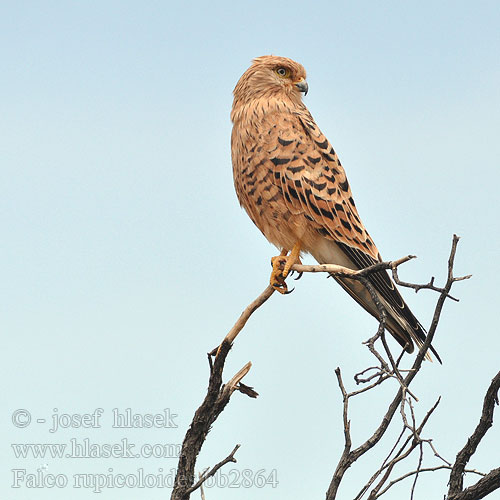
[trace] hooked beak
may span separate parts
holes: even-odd
[[[296,83],[295,84],[296,88],[301,92],[305,93],[303,94],[306,95],[307,95],[308,91],[308,86],[307,82],[303,79]]]

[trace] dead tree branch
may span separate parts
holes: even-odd
[[[463,448],[457,455],[456,459],[450,474],[448,496],[448,500],[459,500],[480,499],[500,487],[500,468],[492,470],[475,484],[463,490],[463,483],[464,469],[488,430],[493,424],[493,417],[495,406],[499,404],[498,396],[498,392],[500,388],[500,372],[498,372],[491,382],[484,399],[482,411],[478,425]]]
[[[207,479],[215,474],[221,467],[227,463],[231,462],[235,463],[237,462],[234,455],[241,445],[238,444],[226,458],[217,464],[209,471],[205,473],[200,475],[199,480],[191,487],[187,490],[187,494],[191,493],[197,489],[202,486],[202,485]]]
[[[195,413],[190,427],[186,433],[181,449],[171,500],[188,500],[192,492],[203,484],[206,479],[216,473],[218,469],[228,462],[236,462],[234,455],[239,447],[238,444],[227,458],[216,465],[193,486],[196,460],[203,444],[212,425],[228,403],[233,391],[239,388],[240,381],[250,369],[251,364],[247,363],[226,385],[222,385],[222,373],[227,355],[232,346],[227,342],[223,342],[211,368],[207,393],[201,405]]]
[[[436,332],[443,306],[447,298],[456,299],[449,294],[453,284],[471,276],[454,277],[453,272],[454,261],[459,238],[454,235],[448,263],[447,281],[443,287],[434,286],[434,277],[427,284],[419,285],[400,281],[397,272],[397,266],[415,257],[410,255],[399,260],[379,263],[358,271],[335,265],[293,265],[292,270],[300,273],[309,272],[325,272],[331,275],[360,281],[367,289],[376,305],[379,315],[379,324],[376,334],[365,343],[380,365],[361,370],[354,378],[356,383],[364,386],[356,391],[347,392],[339,367],[335,371],[343,400],[344,448],[327,492],[326,500],[334,500],[346,472],[358,459],[381,441],[399,408],[403,425],[402,431],[382,464],[362,488],[355,500],[359,500],[369,492],[367,500],[376,500],[397,483],[412,476],[411,497],[412,499],[420,473],[445,469],[451,470],[449,500],[465,500],[482,497],[500,486],[500,469],[496,469],[487,474],[464,468],[487,430],[492,425],[493,409],[500,383],[500,373],[495,377],[486,396],[480,423],[453,465],[440,456],[431,440],[421,437],[424,427],[439,403],[439,399],[418,425],[413,403],[419,400],[408,388],[419,371]],[[253,313],[271,297],[275,290],[269,285],[244,311],[225,337],[221,345],[209,354],[210,378],[206,396],[195,414],[182,446],[171,500],[188,500],[191,493],[202,486],[204,482],[228,462],[236,462],[235,455],[239,445],[224,459],[210,469],[206,469],[195,484],[194,476],[197,457],[212,425],[226,406],[235,390],[253,397],[257,397],[256,391],[240,382],[252,367],[250,361],[224,385],[222,381],[222,374],[227,356],[235,340]],[[408,370],[400,367],[405,350],[397,358],[393,357],[385,338],[386,312],[373,286],[367,278],[370,274],[390,269],[397,284],[413,288],[417,292],[422,289],[429,289],[440,293],[438,298],[426,339]],[[353,449],[349,416],[349,400],[376,387],[390,379],[394,379],[398,385],[397,392],[378,426],[367,440]],[[410,456],[414,450],[419,450],[417,469],[406,473],[395,479],[391,479],[395,466]],[[435,467],[424,467],[424,447],[429,447],[442,464]],[[482,475],[481,479],[474,485],[463,490],[462,476],[466,471]],[[383,345],[383,354],[379,353],[377,345],[378,340]]]
[[[220,346],[209,353],[210,375],[207,393],[202,403],[196,412],[182,444],[171,500],[188,500],[191,493],[200,486],[209,477],[227,462],[237,460],[233,458],[238,445],[227,458],[212,468],[210,472],[205,474],[194,485],[195,467],[197,457],[212,425],[228,403],[232,393],[236,390],[251,397],[256,397],[257,393],[252,388],[241,383],[241,379],[248,373],[252,363],[248,363],[224,386],[222,382],[222,374],[226,358],[237,336],[253,313],[271,297],[275,290],[271,286],[267,286],[265,290],[251,303],[247,306],[226,336]],[[370,274],[385,269],[392,269],[413,258],[409,256],[396,261],[382,262],[368,268],[356,271],[340,266],[308,266],[296,265],[292,269],[299,272],[326,272],[333,275],[346,276],[359,280],[371,286],[365,277]],[[374,289],[370,292],[375,296]],[[385,314],[382,307],[381,314]]]
[[[445,300],[449,297],[449,293],[454,282],[469,278],[467,277],[454,278],[453,267],[459,238],[454,234],[448,264],[447,280],[444,286],[438,290],[440,294],[436,304],[432,320],[427,336],[416,357],[411,368],[403,378],[398,366],[399,362],[395,363],[386,344],[384,335],[385,327],[385,311],[380,307],[379,328],[376,335],[370,339],[367,343],[370,350],[380,363],[380,380],[385,376],[389,378],[395,377],[399,382],[400,386],[396,395],[390,404],[381,422],[370,438],[355,449],[351,450],[350,428],[345,426],[345,422],[349,422],[347,415],[349,394],[341,387],[344,404],[344,424],[345,443],[344,448],[326,495],[326,500],[334,500],[337,496],[338,490],[345,473],[358,459],[372,448],[381,440],[388,428],[398,408],[403,404],[411,383],[420,369],[427,351],[430,346],[435,334]],[[405,428],[412,428],[413,440],[414,445],[403,454],[404,446],[386,468],[382,467],[369,481],[362,489],[357,499],[361,498],[379,474],[386,470],[385,475],[370,495],[370,500],[379,497],[377,493],[389,476],[386,469],[392,469],[397,461],[409,455],[421,442],[420,433],[405,422]],[[381,339],[392,368],[385,361],[375,348],[375,342],[379,337]],[[395,270],[397,266],[395,265],[389,269]],[[408,256],[405,260],[409,260],[413,256]],[[430,288],[425,285],[420,288]],[[423,423],[427,421],[428,416]]]

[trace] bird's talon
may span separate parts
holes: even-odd
[[[296,278],[293,279],[296,281],[298,280],[302,277],[303,273],[304,272],[300,272]]]
[[[272,279],[270,283],[274,290],[275,290],[282,294],[285,294],[288,290],[287,286],[283,278],[278,278],[273,281]]]
[[[289,294],[292,293],[295,289],[295,287],[289,290],[288,289],[285,291],[281,293],[285,294]]]
[[[289,294],[293,289],[289,291],[285,281],[288,275],[292,275],[294,272],[291,268],[296,263],[300,263],[300,247],[297,242],[289,256],[286,250],[282,251],[281,255],[277,256],[271,258],[272,270],[270,281],[271,286],[277,291],[282,294]],[[296,278],[300,278],[301,274]]]

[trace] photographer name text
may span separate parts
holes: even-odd
[[[141,413],[135,412],[130,408],[123,409],[113,408],[111,411],[111,427],[116,429],[151,428],[163,429],[168,428],[177,428],[176,419],[178,415],[174,413],[167,407],[158,413]],[[93,428],[97,429],[102,427],[102,418],[105,413],[103,408],[98,407],[93,412],[85,413],[61,413],[58,408],[53,408],[53,413],[50,418],[50,424],[49,433],[55,433],[61,429],[88,429]],[[45,424],[48,419],[40,418],[34,419],[29,411],[25,409],[17,409],[12,414],[12,421],[14,425],[19,428],[23,428],[27,427],[34,422],[38,424]]]

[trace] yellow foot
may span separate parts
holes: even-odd
[[[294,264],[300,263],[300,243],[296,243],[291,252],[288,256],[287,251],[283,250],[280,256],[272,257],[271,262],[273,268],[270,279],[270,284],[274,289],[283,294],[291,293],[293,290],[288,290],[285,280]]]

